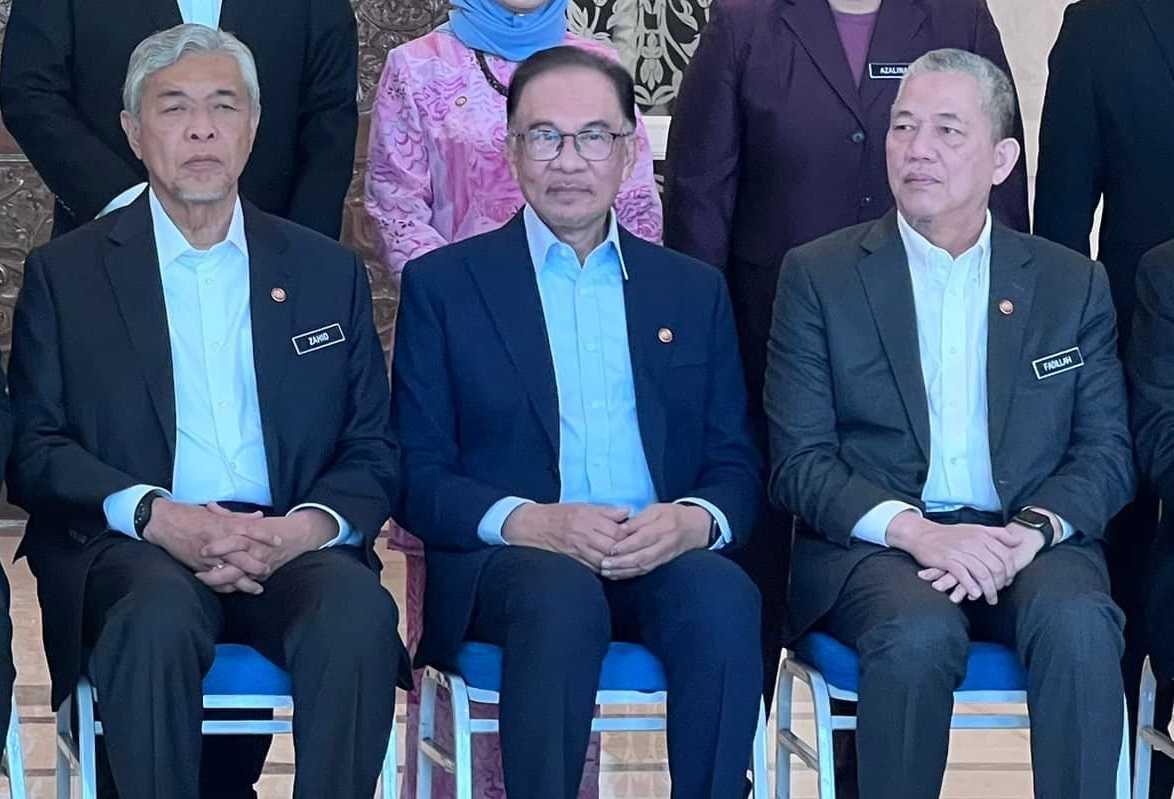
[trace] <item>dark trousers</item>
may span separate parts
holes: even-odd
[[[12,707],[12,693],[16,675],[13,661],[12,646],[13,627],[10,615],[11,595],[9,582],[4,572],[0,569],[0,620],[0,756],[4,754],[7,737],[7,733]]]
[[[1108,799],[1113,798],[1123,716],[1121,670],[1123,614],[1110,599],[1108,577],[1098,546],[1067,542],[1041,554],[1000,593],[998,605],[988,606],[982,599],[957,605],[916,575],[921,567],[904,551],[884,550],[863,560],[854,570],[837,602],[820,626],[857,651],[861,662],[857,731],[859,794],[866,799],[936,799],[940,794],[947,757],[953,693],[964,678],[968,645],[972,639],[998,642],[1014,648],[1029,674],[1028,696],[1035,795],[1041,799]]]
[[[505,786],[510,799],[573,799],[579,790],[602,659],[612,639],[638,642],[653,652],[664,665],[668,688],[667,733],[673,797],[681,799],[731,799],[742,792],[758,715],[761,681],[759,594],[741,569],[718,553],[691,551],[639,578],[614,582],[603,579],[570,557],[528,547],[501,547],[482,570],[469,637],[503,647],[500,729]]]
[[[197,799],[202,781],[195,765],[201,762],[202,677],[211,666],[216,642],[247,643],[291,674],[295,711],[293,730],[296,758],[294,796],[298,799],[372,796],[379,774],[394,713],[394,692],[402,651],[395,634],[398,617],[394,602],[354,548],[342,547],[306,553],[268,577],[263,595],[215,594],[161,548],[129,539],[111,545],[93,562],[86,585],[83,633],[85,646],[91,650],[89,672],[97,692],[111,774],[121,799]],[[236,795],[209,791],[203,796]]]
[[[1151,653],[1150,627],[1147,623],[1147,600],[1151,586],[1148,576],[1154,563],[1150,558],[1169,556],[1164,552],[1155,552],[1155,536],[1158,519],[1158,498],[1143,487],[1136,498],[1111,521],[1107,529],[1105,553],[1111,581],[1113,599],[1125,612],[1125,647],[1122,668],[1130,718],[1131,751],[1135,740],[1140,678],[1145,658]],[[1149,799],[1169,799],[1174,791],[1174,760],[1160,756],[1154,756]],[[1174,698],[1174,684],[1160,678],[1156,697],[1154,727],[1165,730],[1169,725]]]

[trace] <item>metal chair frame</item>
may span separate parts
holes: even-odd
[[[97,799],[96,736],[104,734],[102,723],[95,715],[97,694],[89,679],[84,676],[79,681],[74,696],[78,717],[78,735],[75,740],[71,727],[71,703],[67,700],[56,713],[56,775],[57,799],[72,799],[72,774],[76,769],[80,778],[81,799]],[[259,735],[292,734],[292,717],[287,716],[266,720],[206,720],[202,722],[202,734],[207,735]],[[245,710],[260,709],[290,712],[294,710],[292,697],[288,695],[248,694],[218,694],[203,696],[204,710],[219,709]],[[380,776],[380,799],[397,799],[398,791],[396,723],[394,717]]]
[[[19,717],[15,697],[13,697],[10,717],[7,733],[3,761],[0,766],[9,779],[10,793],[11,799],[24,799],[28,796],[26,779],[24,768],[23,746],[21,740]]]
[[[836,715],[831,712],[831,699],[837,699],[854,703],[858,701],[857,693],[837,688],[828,683],[819,671],[802,662],[788,652],[781,665],[776,695],[776,768],[775,799],[790,799],[791,756],[796,757],[817,773],[819,799],[835,799],[834,764],[832,733],[837,730],[852,730],[856,728],[856,715]],[[1024,713],[955,713],[951,717],[951,728],[976,730],[1030,729],[1030,718]],[[798,736],[792,728],[793,690],[796,679],[803,682],[811,691],[814,712],[816,740],[813,746]],[[957,691],[954,695],[955,703],[1021,704],[1026,702],[1026,691]],[[1126,714],[1116,781],[1116,799],[1130,799],[1128,718]]]
[[[499,704],[499,692],[469,687],[461,675],[428,666],[425,671],[421,685],[421,694],[417,762],[417,799],[432,799],[432,770],[435,764],[455,776],[456,799],[473,799],[472,735],[498,733],[499,727],[497,719],[471,719],[470,703]],[[663,712],[642,715],[617,717],[599,716],[592,720],[592,732],[650,732],[665,731],[666,724]],[[769,799],[767,758],[766,720],[764,707],[760,703],[758,723],[752,751],[753,799]],[[452,708],[454,752],[445,751],[434,739],[436,698],[439,687],[449,691]],[[616,705],[658,705],[666,703],[667,691],[654,692],[601,690],[596,693],[596,703],[601,706]]]
[[[1174,741],[1167,732],[1154,728],[1155,705],[1157,688],[1157,680],[1148,656],[1144,662],[1141,680],[1135,750],[1135,771],[1133,789],[1135,798],[1146,799],[1149,795],[1153,754],[1155,750],[1170,758],[1174,758]]]

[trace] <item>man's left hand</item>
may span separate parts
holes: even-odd
[[[691,549],[701,549],[708,546],[711,517],[708,511],[699,506],[674,503],[658,503],[649,506],[639,514],[620,525],[624,537],[613,546],[611,554],[602,561],[601,573],[603,577],[615,580],[627,579],[645,574]]]
[[[262,582],[287,563],[305,553],[318,549],[338,534],[338,523],[328,514],[315,508],[305,508],[289,516],[254,518],[248,523],[240,534],[225,537],[206,546],[202,551],[202,557],[219,559],[224,565],[195,575],[199,579],[218,593],[232,593],[241,576]],[[219,514],[234,514],[215,503],[209,503],[209,510]]]
[[[992,537],[1008,548],[1011,554],[1013,569],[1008,575],[1008,585],[1014,577],[1031,563],[1042,549],[1044,544],[1044,539],[1041,533],[1033,529],[1012,522],[1001,528],[991,528]],[[959,584],[952,575],[940,569],[928,568],[918,572],[918,576],[931,583],[935,589],[944,593],[951,593]]]

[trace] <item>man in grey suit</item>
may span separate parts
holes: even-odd
[[[789,601],[791,635],[818,627],[855,649],[860,657],[858,748],[861,798],[939,797],[946,762],[952,693],[963,679],[970,640],[992,640],[1014,648],[1027,670],[1036,797],[1111,798],[1122,723],[1122,615],[1111,599],[1100,539],[1107,520],[1134,494],[1124,382],[1116,352],[1114,312],[1104,269],[1076,253],[992,222],[987,208],[991,188],[1008,178],[1021,152],[1011,133],[1015,98],[1008,77],[987,60],[961,50],[929,52],[909,67],[892,110],[885,155],[897,210],[877,221],[851,227],[794,250],[784,260],[775,304],[765,395],[771,426],[771,499],[800,516]]]

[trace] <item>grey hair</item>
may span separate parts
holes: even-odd
[[[960,49],[945,48],[927,52],[911,63],[902,80],[901,90],[914,75],[933,73],[959,73],[968,75],[976,79],[982,96],[981,103],[983,109],[989,116],[996,142],[1013,135],[1017,102],[1013,84],[1005,72],[985,57]]]
[[[230,33],[198,24],[186,23],[153,34],[142,41],[131,54],[123,94],[124,109],[134,117],[139,118],[144,83],[151,75],[176,63],[187,54],[220,53],[232,56],[238,63],[253,114],[260,113],[260,92],[255,61],[249,48]]]

